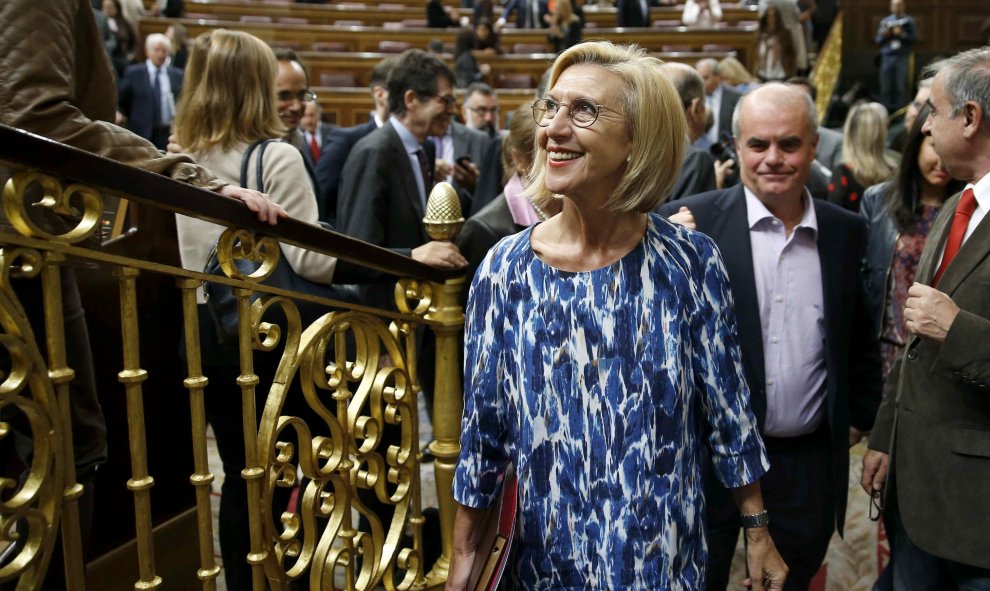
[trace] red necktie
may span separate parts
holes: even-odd
[[[319,161],[321,152],[320,148],[317,142],[315,134],[311,134],[311,138],[310,147],[314,160],[315,161]]]
[[[963,193],[955,211],[941,263],[932,280],[932,287],[936,286],[947,268],[960,249],[971,218],[977,206],[975,195],[972,189],[968,188]]]

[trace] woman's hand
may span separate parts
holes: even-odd
[[[281,206],[270,199],[268,195],[255,190],[247,189],[233,185],[226,185],[220,189],[219,193],[226,196],[235,198],[244,202],[251,211],[257,214],[260,221],[273,225],[277,223],[278,219],[288,217],[287,213]]]
[[[489,509],[477,509],[458,504],[455,518],[451,562],[445,587],[445,591],[461,591],[466,590],[474,563],[475,554],[481,533],[481,526]]]
[[[747,529],[745,533],[747,542],[747,565],[750,576],[742,583],[755,591],[782,591],[788,570],[773,542],[765,525],[764,527]]]

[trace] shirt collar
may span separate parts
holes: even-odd
[[[965,187],[973,189],[978,206],[985,211],[990,211],[990,173],[987,173],[974,184],[970,183]]]
[[[155,65],[150,59],[146,59],[146,66],[149,72],[153,73],[167,66],[167,62],[160,67]]]
[[[744,185],[744,191],[747,204],[747,211],[749,230],[755,230],[764,220],[773,219],[778,219],[749,188]],[[812,198],[806,187],[801,199],[804,206],[804,212],[801,219],[795,227],[795,230],[802,228],[806,228],[811,232],[813,237],[817,237],[818,229],[816,212],[811,200]]]
[[[396,131],[405,148],[409,154],[414,154],[422,148],[422,146],[411,132],[395,116],[391,116],[389,120],[390,123]]]

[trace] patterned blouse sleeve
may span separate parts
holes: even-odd
[[[691,233],[699,253],[696,301],[697,307],[692,317],[694,383],[697,389],[716,475],[726,487],[735,488],[754,482],[768,470],[769,463],[750,405],[750,393],[743,371],[733,302],[727,275],[720,254],[712,241],[701,234]]]
[[[503,392],[502,339],[502,325],[505,314],[504,285],[506,274],[503,268],[506,260],[498,255],[507,249],[496,247],[485,258],[474,279],[465,312],[464,410],[462,420],[459,461],[455,471],[453,487],[455,500],[460,504],[475,508],[487,508],[496,502],[500,487],[500,478],[508,461],[507,436]]]

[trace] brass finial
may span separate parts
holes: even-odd
[[[462,215],[458,194],[451,184],[447,182],[438,182],[430,193],[423,222],[427,233],[433,241],[451,241],[457,236],[465,220]]]

